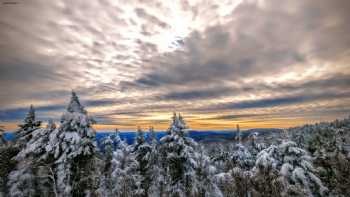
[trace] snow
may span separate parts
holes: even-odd
[[[9,158],[13,158],[15,162],[7,174],[2,174],[0,185],[5,183],[10,196],[34,196],[43,191],[54,193],[58,196],[76,196],[80,191],[83,196],[140,196],[144,195],[153,196],[195,196],[216,197],[237,195],[238,196],[257,196],[261,194],[268,196],[274,196],[277,192],[282,196],[298,195],[303,196],[340,196],[348,191],[345,186],[348,174],[345,167],[350,164],[347,157],[350,153],[348,149],[350,121],[346,120],[307,126],[301,128],[285,130],[283,134],[273,134],[276,139],[266,142],[255,132],[243,141],[237,125],[238,141],[223,143],[198,143],[188,136],[188,126],[181,115],[175,112],[166,135],[157,142],[155,130],[151,126],[147,134],[139,127],[134,143],[129,145],[121,139],[118,130],[112,135],[106,137],[101,140],[101,152],[97,152],[95,140],[95,132],[92,126],[95,122],[80,103],[77,95],[73,92],[66,111],[62,115],[59,126],[56,126],[51,120],[46,128],[39,127],[42,122],[35,120],[35,107],[31,106],[28,113],[16,134],[18,138],[13,145],[0,146],[2,153],[6,153],[7,148],[14,148],[18,152]],[[3,192],[1,186],[0,196]]]
[[[266,149],[265,149],[259,153],[256,160],[256,164],[255,165],[262,168],[267,168],[271,167],[272,168],[276,168],[278,164],[278,162],[274,157],[275,154],[277,150],[277,147],[274,145],[273,145]]]
[[[281,175],[287,177],[291,176],[291,173],[293,169],[293,166],[292,165],[288,163],[284,163],[281,168],[280,173]]]

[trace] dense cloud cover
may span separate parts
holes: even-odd
[[[78,92],[92,114],[98,117],[99,123],[134,129],[135,125],[165,124],[172,111],[182,111],[193,128],[229,128],[233,122],[239,122],[245,127],[283,127],[312,121],[327,120],[348,115],[349,111],[350,80],[349,61],[350,48],[349,1],[345,0],[296,1],[292,0],[194,1],[116,1],[112,0],[88,1],[50,1],[38,0],[20,1],[15,4],[0,4],[0,120],[6,122],[17,122],[25,112],[25,107],[32,103],[38,107],[39,117],[45,119],[50,116],[59,116],[72,88]],[[289,124],[280,124],[287,119]]]

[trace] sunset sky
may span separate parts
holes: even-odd
[[[217,0],[185,0],[181,1],[149,0],[73,0],[0,0],[0,125],[11,131],[24,117],[31,103],[36,107],[38,118],[46,122],[50,117],[58,122],[70,98],[70,91],[75,90],[88,111],[99,123],[95,126],[99,131],[118,127],[122,130],[134,130],[138,125],[144,128],[153,125],[157,131],[167,128],[173,112],[181,112],[191,129],[233,129],[238,122],[242,128],[282,128],[350,116],[350,0]]]

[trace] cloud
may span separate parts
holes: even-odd
[[[347,41],[348,37],[341,36],[337,38],[337,32],[350,32],[345,24],[349,14],[345,16],[337,13],[336,6],[329,8],[312,4],[308,1],[304,4],[289,2],[284,5],[276,1],[267,1],[263,8],[255,3],[241,3],[231,15],[232,19],[229,23],[209,27],[203,32],[193,32],[184,41],[184,49],[154,57],[149,63],[149,68],[133,85],[144,87],[155,87],[171,85],[191,85],[196,86],[202,83],[218,83],[222,81],[238,81],[245,78],[275,74],[280,74],[298,66],[300,71],[304,70],[305,66],[314,61],[322,61],[331,62],[335,60],[341,52],[347,50],[343,44],[337,45],[338,42]],[[337,19],[332,28],[327,28],[327,24],[323,24],[324,17],[328,20]],[[332,40],[329,44],[330,48],[322,45],[325,40]],[[318,17],[309,14],[310,9],[316,13]],[[310,24],[319,24],[317,28],[310,28]],[[295,10],[290,10],[296,6]]]
[[[155,24],[161,27],[162,28],[169,28],[168,24],[162,21],[158,18],[150,14],[142,8],[137,8],[136,7],[135,12],[137,15],[139,17],[149,21],[150,22]]]
[[[245,118],[253,118],[266,116],[269,114],[233,114],[229,115],[220,115],[209,118],[204,118],[204,120],[233,120]]]
[[[5,110],[1,110],[0,113],[0,119],[3,121],[9,121],[20,120],[24,120],[25,117],[29,109],[29,107],[27,108],[20,108]],[[36,114],[39,119],[44,119],[46,120],[50,118],[50,117],[45,115],[45,113],[50,112],[55,112],[59,111],[63,112],[63,109],[66,107],[62,105],[49,105],[51,106],[47,106],[35,107]]]
[[[194,90],[178,92],[171,92],[164,95],[160,96],[161,99],[166,100],[190,100],[201,99],[214,98],[218,98],[221,96],[229,94],[232,89],[227,87],[218,87],[218,88],[199,90]]]
[[[253,114],[251,110],[265,110],[264,114],[277,112],[265,112],[271,107],[278,111],[292,110],[293,105],[303,105],[313,100],[328,103],[319,108],[324,110],[332,104],[335,112],[340,107],[349,103],[344,95],[349,92],[350,74],[348,70],[350,38],[350,28],[347,24],[350,18],[349,1],[341,0],[334,2],[323,0],[316,2],[311,0],[301,1],[288,0],[283,3],[277,0],[253,1],[202,2],[184,1],[179,2],[149,1],[133,1],[124,2],[108,0],[89,2],[74,2],[63,0],[49,2],[38,0],[0,8],[0,106],[4,114],[2,118],[18,118],[23,112],[22,108],[32,103],[38,106],[64,106],[72,89],[76,90],[87,107],[103,121],[118,121],[113,116],[119,117],[126,116],[134,121],[142,121],[143,117],[154,116],[180,110],[188,113],[216,115],[226,110],[237,110],[238,114]],[[42,109],[49,115],[61,109]]]
[[[259,108],[263,108],[279,106],[298,104],[296,103],[312,102],[310,101],[316,102],[321,100],[325,100],[340,99],[347,98],[350,96],[350,92],[338,93],[333,92],[328,92],[326,93],[318,94],[314,94],[296,95],[288,96],[273,98],[259,99],[247,101],[243,101],[230,103],[226,103],[224,104],[211,107],[213,109],[219,110],[226,109],[240,109]]]

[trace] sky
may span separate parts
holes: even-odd
[[[123,130],[134,130],[138,125],[145,129],[152,125],[158,130],[166,129],[173,112],[181,112],[190,128],[203,130],[235,128],[238,123],[243,129],[254,128],[283,128],[350,116],[350,1],[346,0],[235,0],[181,0],[130,0],[126,1],[116,0],[73,1],[67,0],[0,0],[0,124],[12,131],[23,119],[31,103],[35,106],[38,119],[46,121],[50,118],[58,121],[65,110],[72,90],[76,91],[91,116],[97,120],[96,130],[105,130],[117,128]]]

